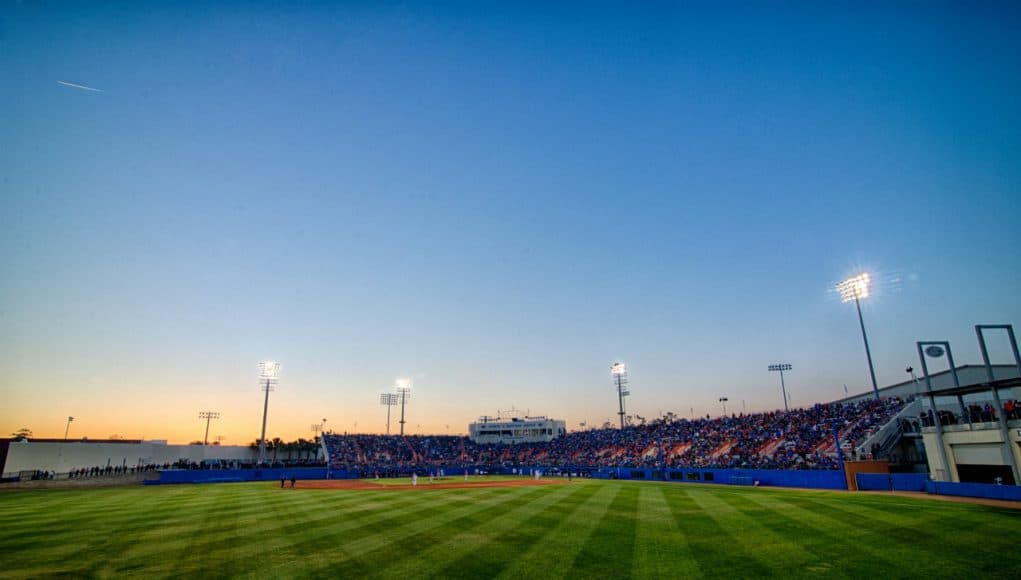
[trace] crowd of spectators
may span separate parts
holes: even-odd
[[[990,402],[974,402],[966,405],[964,413],[956,413],[947,409],[938,409],[935,414],[931,408],[919,414],[918,420],[923,427],[934,427],[937,416],[941,425],[945,426],[972,423],[987,423],[999,421],[999,416],[997,411]],[[1003,403],[1003,417],[1008,421],[1021,419],[1021,407],[1017,400],[1011,399]]]
[[[84,468],[73,469],[68,472],[68,479],[80,479],[105,476],[115,476],[155,471],[161,467],[155,464],[133,466],[119,465],[96,466]]]
[[[210,460],[196,461],[185,459],[181,459],[175,462],[163,464],[159,469],[194,470],[225,470],[267,468],[293,468],[326,467],[326,462],[318,459],[282,459],[270,460],[261,464],[254,460]]]
[[[804,409],[697,419],[658,419],[645,425],[614,429],[600,429],[572,432],[548,442],[520,444],[477,444],[462,436],[331,435],[325,435],[331,469],[389,472],[412,468],[545,466],[550,467],[633,467],[799,469],[837,469],[838,463],[832,430],[836,426],[843,447],[851,452],[903,408],[903,400],[893,397],[852,403],[820,404]]]

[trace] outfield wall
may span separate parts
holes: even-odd
[[[10,442],[6,459],[2,468],[3,474],[16,474],[22,471],[42,470],[63,473],[80,468],[115,466],[129,466],[170,463],[182,460],[200,462],[204,460],[219,460],[254,461],[258,452],[247,446],[193,445],[180,445],[168,444],[164,441],[110,440],[95,441],[83,440],[26,440]]]
[[[976,483],[940,482],[929,480],[928,474],[922,473],[893,473],[889,474],[859,473],[856,477],[859,490],[868,491],[892,491],[925,492],[930,494],[980,498],[1015,501],[1021,501],[1021,486],[999,485]]]
[[[857,473],[856,478],[858,490],[865,491],[899,491],[926,492],[929,481],[928,473]]]
[[[838,470],[766,470],[744,469],[668,469],[662,472],[656,469],[640,468],[604,468],[593,473],[593,477],[642,480],[660,480],[679,483],[708,483],[738,485],[753,485],[757,482],[764,486],[789,487],[820,489],[846,489],[846,482],[843,472]]]
[[[927,486],[927,491],[932,494],[958,496],[1014,501],[1021,501],[1021,486],[985,484],[979,483],[966,483],[935,481],[928,481]]]
[[[171,484],[217,483],[263,481],[278,481],[282,478],[289,480],[292,476],[297,480],[318,480],[327,479],[327,467],[319,468],[283,468],[237,469],[190,470],[163,470],[159,472],[159,480],[145,481],[146,485]],[[334,469],[330,469],[328,478],[337,479],[353,479],[358,477],[358,473]]]

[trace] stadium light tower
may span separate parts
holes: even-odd
[[[208,445],[208,438],[210,422],[213,419],[218,419],[220,415],[219,412],[211,411],[203,411],[199,413],[199,419],[206,419],[206,426],[204,438],[203,445]]]
[[[262,423],[262,429],[259,444],[259,464],[265,463],[266,455],[266,429],[269,393],[273,390],[278,381],[278,376],[281,364],[273,361],[264,361],[259,363],[260,377],[260,386],[265,391],[264,408]]]
[[[405,416],[405,408],[407,400],[410,398],[410,392],[412,387],[412,383],[410,379],[398,379],[395,386],[396,395],[399,400],[401,408],[400,431],[400,435],[404,436]]]
[[[916,374],[912,366],[907,366],[904,371],[909,374],[914,385],[914,390],[915,396],[919,396],[920,393],[919,388],[919,382]]]
[[[626,365],[621,362],[616,362],[611,367],[611,373],[614,379],[616,388],[618,393],[619,406],[620,428],[624,430],[625,424],[624,397],[630,395],[628,384],[628,377]]]
[[[723,408],[723,415],[725,418],[727,413],[726,410],[726,402],[728,402],[729,398],[725,396],[719,398],[719,400],[722,404]]]
[[[854,301],[856,307],[865,348],[874,395],[877,400],[880,398],[874,369],[860,304],[860,300],[870,296],[871,281],[869,274],[864,272],[836,284],[836,288],[840,294],[842,303]]]
[[[65,431],[64,440],[66,441],[68,437],[70,423],[74,420],[74,416],[68,416]]]
[[[382,393],[380,396],[380,404],[387,407],[386,435],[390,435],[390,423],[391,407],[400,404],[400,396],[396,393]]]
[[[782,391],[783,395],[785,412],[789,412],[787,392],[786,392],[783,372],[792,370],[792,365],[788,363],[778,363],[776,364],[772,364],[768,366],[768,370],[772,372],[779,372],[781,380]]]

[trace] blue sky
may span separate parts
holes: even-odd
[[[185,439],[201,431],[197,411],[216,407],[227,442],[244,443],[257,436],[262,402],[254,382],[255,361],[273,357],[283,362],[281,385],[271,401],[270,431],[296,438],[323,415],[339,430],[380,431],[385,418],[377,397],[400,375],[415,378],[412,430],[462,432],[470,419],[512,406],[578,421],[600,422],[616,412],[608,365],[622,359],[632,368],[632,408],[641,415],[717,413],[721,394],[756,411],[781,406],[777,380],[764,369],[769,362],[790,361],[792,401],[801,406],[867,388],[868,376],[854,312],[830,293],[833,282],[866,268],[881,282],[864,309],[880,383],[898,382],[914,359],[914,340],[950,339],[960,363],[978,362],[972,324],[1020,322],[1018,247],[1021,73],[1018,7],[1010,3],[861,5],[588,6],[364,5],[286,7],[260,3],[213,9],[200,4],[61,6],[25,2],[0,8],[0,186],[5,218],[0,234],[1,389],[0,428],[58,435],[68,414],[86,434]],[[95,93],[59,84],[57,80],[101,88]]]

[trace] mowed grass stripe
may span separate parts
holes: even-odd
[[[310,572],[318,574],[326,572],[333,576],[354,577],[374,574],[393,559],[395,554],[410,554],[441,541],[464,520],[479,512],[489,512],[528,502],[532,496],[540,492],[542,487],[494,489],[481,500],[482,494],[475,495],[468,490],[451,490],[418,492],[427,507],[417,516],[404,518],[404,523],[393,526],[379,526],[375,533],[350,539],[329,552],[320,564],[309,568]],[[455,497],[463,500],[463,505],[452,508],[440,505],[434,497]]]
[[[65,569],[61,564],[73,565],[79,569],[91,566],[92,560],[102,560],[114,569],[131,569],[143,563],[167,574],[178,566],[179,572],[202,565],[194,559],[195,552],[224,558],[221,565],[237,560],[256,569],[259,565],[259,556],[268,544],[274,544],[279,526],[295,526],[295,517],[286,513],[284,518],[273,518],[267,508],[267,502],[282,497],[275,492],[251,494],[232,485],[200,487],[209,494],[194,495],[191,504],[176,504],[173,509],[173,515],[150,509],[151,505],[138,505],[141,514],[133,517],[147,518],[148,526],[144,531],[130,526],[113,528],[88,522],[68,522],[85,540],[66,542],[79,549],[57,561],[50,559],[42,569],[57,570]],[[196,527],[196,519],[206,519],[211,512],[216,519],[232,524],[225,530]],[[107,541],[123,541],[126,535],[134,541],[115,554],[101,548]],[[354,493],[338,504],[349,507],[361,497],[385,495]],[[248,514],[256,513],[248,526],[237,525],[246,519],[232,515],[237,512]],[[234,511],[223,505],[231,497],[244,508]],[[232,554],[223,548],[226,543],[243,548],[241,553]],[[306,496],[308,503],[315,505],[315,498]],[[261,534],[254,540],[252,534]],[[295,494],[292,499],[304,494]]]
[[[770,517],[762,517],[763,524],[779,533],[800,539],[805,549],[830,562],[839,570],[849,570],[863,553],[868,556],[869,561],[880,566],[889,572],[899,569],[897,562],[910,555],[911,546],[892,545],[884,538],[879,538],[873,530],[853,526],[832,515],[831,510],[821,508],[809,509],[784,500],[776,493],[747,493],[734,500],[744,501],[767,510]],[[842,546],[848,543],[857,546],[854,552],[845,551]],[[749,513],[754,513],[755,508],[748,508]],[[898,555],[898,549],[906,550]]]
[[[306,554],[313,554],[323,547],[333,547],[337,541],[337,536],[346,533],[357,533],[360,529],[401,517],[419,506],[409,494],[382,494],[353,491],[327,492],[327,496],[335,493],[344,500],[336,503],[328,501],[333,497],[323,497],[318,491],[294,494],[304,498],[303,507],[293,514],[284,513],[282,517],[264,513],[252,521],[238,522],[237,535],[226,529],[225,535],[206,535],[204,552],[209,559],[220,563],[220,569],[228,571],[233,575],[263,571],[267,566],[280,565]],[[316,505],[317,499],[327,499],[326,503]],[[307,519],[299,516],[308,513],[315,514]],[[270,550],[274,558],[265,557]],[[287,538],[286,542],[277,541],[281,537]],[[178,572],[186,571],[183,566]]]
[[[862,559],[863,554],[867,554],[872,566],[888,569],[889,561],[871,551],[869,544],[855,541],[849,537],[841,540],[824,528],[816,528],[785,513],[792,511],[792,506],[786,506],[782,503],[762,503],[755,501],[751,494],[747,493],[723,494],[722,499],[756,521],[762,527],[747,531],[757,535],[759,529],[766,529],[776,536],[786,538],[800,547],[811,559],[804,562],[793,562],[791,568],[784,570],[784,574],[806,573],[822,575],[829,577],[847,577],[853,570],[855,562]],[[845,546],[849,543],[856,546],[855,552],[848,552]]]
[[[637,506],[638,518],[633,565],[633,576],[641,578],[694,578],[702,575],[698,562],[693,556],[685,534],[679,529],[665,497],[666,493],[673,492],[666,486],[672,484],[650,484],[640,486]]]
[[[56,528],[53,524],[35,529],[46,533],[43,537],[37,538],[23,530],[13,538],[0,537],[1,542],[9,552],[21,551],[27,555],[17,560],[16,565],[24,570],[36,570],[41,573],[56,572],[63,570],[80,570],[94,560],[109,557],[126,535],[122,530],[143,526],[160,526],[164,524],[153,513],[139,508],[140,504],[144,506],[159,505],[178,495],[141,495],[138,489],[116,491],[129,492],[117,494],[105,489],[97,497],[82,491],[83,506],[56,515],[60,523]],[[139,519],[137,524],[126,523],[122,516],[128,513],[126,509],[115,509],[107,513],[99,509],[104,498],[117,507],[133,505]],[[41,554],[38,550],[24,549],[18,543],[27,539],[48,550]],[[37,554],[45,557],[36,558]]]
[[[206,509],[217,504],[205,499],[178,505],[176,501],[173,508],[164,507],[178,494],[166,494],[162,493],[143,495],[133,493],[123,496],[141,500],[131,503],[133,512],[123,508],[98,517],[85,516],[76,522],[68,518],[67,523],[85,540],[77,542],[65,542],[69,546],[74,546],[77,550],[53,553],[46,564],[48,568],[72,568],[93,573],[109,568],[112,562],[121,561],[126,538],[135,541],[142,534],[148,531],[156,531],[164,535],[175,526],[181,529],[181,538],[191,538],[195,536],[195,512],[191,507],[198,503]],[[159,558],[166,561],[166,551],[176,548],[161,541],[163,555]],[[224,495],[222,490],[217,490],[213,493],[218,497]],[[179,512],[182,508],[190,517],[182,517]],[[199,496],[191,495],[192,499],[196,500]]]
[[[567,576],[574,564],[575,557],[598,525],[621,488],[619,483],[600,484],[598,481],[586,484],[600,487],[598,491],[577,507],[556,527],[544,534],[527,552],[522,554],[502,571],[497,577],[514,579],[525,578],[557,578]]]
[[[371,538],[378,530],[396,526],[410,518],[427,518],[438,511],[442,511],[469,504],[469,498],[452,496],[439,498],[432,502],[424,503],[419,492],[397,493],[383,493],[389,501],[377,503],[372,510],[342,511],[334,513],[331,518],[319,521],[317,525],[307,526],[305,522],[289,519],[285,521],[260,520],[258,527],[249,529],[247,534],[273,538],[283,534],[295,539],[282,545],[277,545],[277,556],[271,563],[263,560],[265,549],[262,542],[243,542],[218,551],[217,555],[232,564],[235,573],[271,569],[275,566],[283,566],[300,556],[300,565],[293,570],[316,568],[331,564],[339,549],[343,549],[349,538]],[[371,492],[352,491],[345,492],[363,497],[377,495]],[[490,497],[493,493],[485,493],[480,497]]]
[[[636,536],[638,500],[640,484],[620,484],[621,488],[602,517],[599,523],[575,557],[571,574],[589,577],[603,575],[613,578],[629,577],[632,571]]]
[[[409,557],[393,562],[379,570],[379,576],[395,578],[446,576],[452,572],[456,575],[456,570],[450,570],[447,574],[437,573],[451,563],[465,556],[473,557],[475,553],[488,550],[490,545],[504,539],[510,531],[555,505],[569,498],[580,490],[582,486],[564,486],[544,488],[541,495],[522,505],[493,514],[480,512],[460,522],[460,529],[442,541],[425,550],[419,550]]]
[[[935,503],[919,500],[921,507],[930,509],[921,517],[913,514],[909,517],[887,507],[884,502],[858,496],[851,502],[821,502],[819,498],[807,497],[793,499],[797,505],[823,506],[837,518],[858,527],[871,530],[870,541],[882,546],[883,552],[901,559],[910,559],[918,571],[943,576],[968,576],[975,573],[974,561],[1002,561],[1002,551],[992,547],[1000,535],[987,530],[984,524],[988,515],[980,511],[969,514],[969,510],[952,510],[948,513],[939,509]],[[969,554],[970,561],[958,561],[947,558],[948,550]],[[1018,514],[1012,510],[999,515],[1016,518]],[[1006,537],[1014,537],[1018,528]],[[1021,573],[1021,566],[1014,567]],[[951,526],[951,533],[946,529]]]
[[[726,527],[710,515],[692,496],[692,492],[698,492],[697,488],[684,484],[663,492],[664,496],[678,527],[688,540],[690,551],[704,577],[750,578],[771,576],[770,566],[761,560],[758,554],[739,540],[740,530],[732,529],[728,523]]]
[[[516,526],[505,531],[501,537],[473,551],[463,553],[461,557],[448,563],[446,567],[438,573],[437,577],[491,578],[496,576],[535,545],[542,541],[547,533],[558,526],[573,512],[599,490],[598,485],[587,485],[583,483],[570,484],[571,494],[548,506],[542,511],[519,522]]]
[[[538,488],[360,492],[336,490],[282,490],[266,483],[31,492],[0,494],[0,577],[260,577],[347,576],[481,578],[498,576],[565,577],[764,577],[769,576],[946,577],[1021,578],[1021,558],[1015,546],[1021,511],[921,500],[895,496],[636,482],[583,481],[563,486]],[[364,543],[382,530],[404,528],[409,521],[440,519],[442,524],[427,528],[406,528],[377,546]],[[361,558],[344,560],[340,546],[362,542]],[[777,562],[773,537],[789,543]],[[716,502],[697,502],[691,494],[711,496]],[[811,567],[821,560],[833,565],[828,571]],[[616,557],[621,565],[605,562]]]
[[[824,566],[820,571],[825,571],[825,563],[820,561],[812,554],[805,550],[797,543],[784,536],[775,533],[764,526],[754,517],[730,502],[734,492],[726,490],[691,489],[689,493],[694,501],[724,528],[737,530],[742,533],[737,539],[747,551],[756,553],[759,561],[765,564],[772,572],[788,574],[808,566]]]

